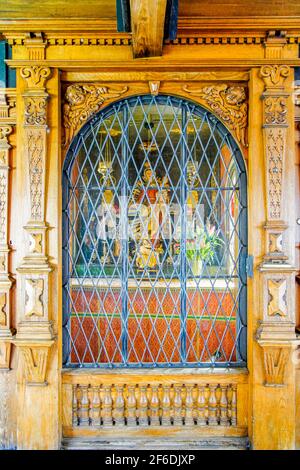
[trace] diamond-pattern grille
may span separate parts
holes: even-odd
[[[213,115],[193,103],[171,96],[136,96],[112,105],[89,121],[71,145],[65,164],[63,176],[63,238],[64,364],[68,367],[111,367],[115,366],[138,367],[192,366],[197,367],[246,365],[246,292],[247,218],[246,176],[242,157],[230,134]]]

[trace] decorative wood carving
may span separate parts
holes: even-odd
[[[44,292],[44,279],[28,279],[28,277],[25,281],[25,317],[38,316],[44,316],[44,298],[43,300]]]
[[[228,128],[235,133],[237,139],[242,146],[247,146],[247,139],[246,135],[247,125],[247,115],[248,111],[246,91],[245,87],[239,86],[230,86],[226,84],[216,85],[206,86],[202,88],[192,88],[188,86],[183,86],[183,91],[184,91],[192,96],[196,96],[202,100],[205,106],[206,106],[221,119]]]
[[[44,40],[41,32],[38,32],[34,33],[26,33],[26,37],[24,40],[24,44],[26,47],[28,51],[28,56],[29,60],[34,60],[38,61],[46,59],[45,58],[45,50],[47,45],[47,41]]]
[[[31,203],[31,221],[42,221],[44,216],[44,195],[45,173],[46,134],[45,134],[44,130],[37,128],[29,128],[27,131],[27,148],[29,168],[30,197]]]
[[[48,342],[32,344],[29,343],[25,344],[17,343],[19,351],[22,361],[22,365],[24,373],[25,382],[29,385],[47,385],[46,376],[50,348],[53,343],[52,341]]]
[[[65,102],[63,108],[63,117],[65,133],[65,145],[69,144],[82,125],[94,114],[99,111],[102,105],[108,100],[119,97],[125,93],[128,89],[126,86],[122,88],[114,88],[103,85],[90,85],[86,84],[82,85],[77,84],[75,85],[70,85],[67,89],[65,95]]]
[[[267,253],[264,258],[266,263],[285,263],[288,257],[283,253],[282,239],[282,234],[287,227],[283,221],[284,216],[283,211],[283,194],[287,130],[288,124],[287,104],[290,96],[284,89],[285,81],[290,73],[289,67],[285,65],[263,65],[260,70],[260,77],[264,80],[265,90],[262,96],[263,104],[263,127],[265,152],[267,219],[265,227],[265,231]]]
[[[286,299],[287,293],[287,279],[268,279],[268,293],[269,297],[268,308],[268,316],[274,316],[278,315],[281,316],[287,316],[287,303]]]
[[[15,124],[16,116],[16,90],[8,88],[2,88],[0,91],[0,125],[4,125]]]
[[[286,65],[263,65],[260,70],[260,75],[263,79],[265,83],[265,90],[275,89],[277,90],[284,89],[284,83],[286,79],[290,73],[290,68]]]
[[[51,74],[51,69],[42,65],[34,65],[32,66],[28,66],[21,68],[20,73],[22,78],[26,79],[28,89],[31,90],[31,89],[40,90],[44,90],[45,85],[46,81],[50,78]]]
[[[264,101],[264,123],[268,125],[287,125],[287,98],[284,96],[267,96]]]
[[[265,381],[265,386],[280,386],[284,385],[286,367],[289,357],[290,353],[289,349],[285,348],[275,347],[269,346],[271,347],[264,347],[264,359]]]
[[[47,101],[48,95],[45,96],[36,96],[38,97],[32,96],[24,97],[25,107],[25,124],[35,126],[46,126],[46,117]]]
[[[282,191],[284,168],[284,158],[286,142],[286,130],[283,128],[265,128],[266,150],[267,176],[268,206],[268,220],[282,220]]]
[[[149,89],[151,94],[155,96],[158,95],[160,86],[160,81],[149,81]]]

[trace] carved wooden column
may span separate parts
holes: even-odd
[[[291,91],[286,91],[285,82],[291,72],[287,65],[264,65],[260,71],[260,77],[264,80],[265,89],[262,96],[263,106],[263,123],[264,145],[266,204],[267,219],[264,227],[265,231],[265,255],[262,263],[259,268],[261,275],[263,318],[257,333],[257,340],[263,349],[264,357],[265,386],[283,386],[285,382],[285,370],[292,349],[295,343],[294,280],[294,274],[295,269],[289,259],[284,244],[285,231],[288,227],[286,205],[286,198],[285,187],[292,184],[288,177],[287,164],[288,156],[295,153],[290,151],[288,145],[294,146],[294,142],[287,143],[287,130],[291,120],[288,114],[288,110],[291,104]]]
[[[12,340],[10,292],[13,280],[9,272],[9,227],[8,221],[9,189],[10,152],[11,146],[9,142],[9,137],[13,130],[13,126],[15,123],[15,90],[8,89],[4,89],[0,91],[0,370],[8,370],[10,366],[11,340]]]
[[[28,222],[25,227],[27,244],[26,253],[19,269],[23,310],[19,313],[21,320],[18,325],[15,343],[19,350],[22,361],[22,370],[27,384],[46,385],[47,366],[49,351],[54,339],[52,323],[49,319],[48,309],[49,303],[49,274],[52,269],[49,263],[47,253],[47,226],[45,212],[45,183],[47,159],[47,106],[48,94],[44,86],[52,73],[48,67],[38,65],[21,67],[20,76],[26,81],[26,87],[23,94],[24,110],[23,126],[24,130],[24,140],[23,144],[27,182],[30,202],[29,207]]]
[[[293,449],[295,445],[295,376],[291,353],[296,342],[295,328],[293,239],[295,218],[294,175],[295,154],[292,91],[293,72],[284,65],[265,65],[259,69],[252,69],[250,77],[249,90],[250,107],[249,122],[249,244],[257,267],[254,271],[253,279],[249,279],[249,291],[248,314],[250,335],[254,334],[256,341],[250,341],[248,349],[248,365],[251,378],[250,399],[252,418],[249,424],[249,435],[253,449]]]

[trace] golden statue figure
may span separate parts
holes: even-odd
[[[137,183],[133,191],[133,198],[129,205],[129,215],[133,216],[132,227],[132,237],[137,241],[137,250],[136,265],[140,270],[146,267],[150,269],[155,269],[159,263],[159,255],[163,253],[162,232],[166,230],[166,226],[170,225],[171,230],[170,219],[168,216],[169,190],[169,182],[167,176],[161,178],[157,176],[150,163],[146,162],[144,166],[143,176]]]

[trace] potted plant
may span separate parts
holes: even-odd
[[[195,276],[200,276],[202,272],[203,263],[212,263],[215,255],[215,251],[217,247],[224,243],[222,239],[218,237],[215,228],[215,226],[211,225],[208,220],[204,228],[198,227],[193,231],[192,235],[187,239],[186,246],[186,256],[190,263],[191,269]]]

